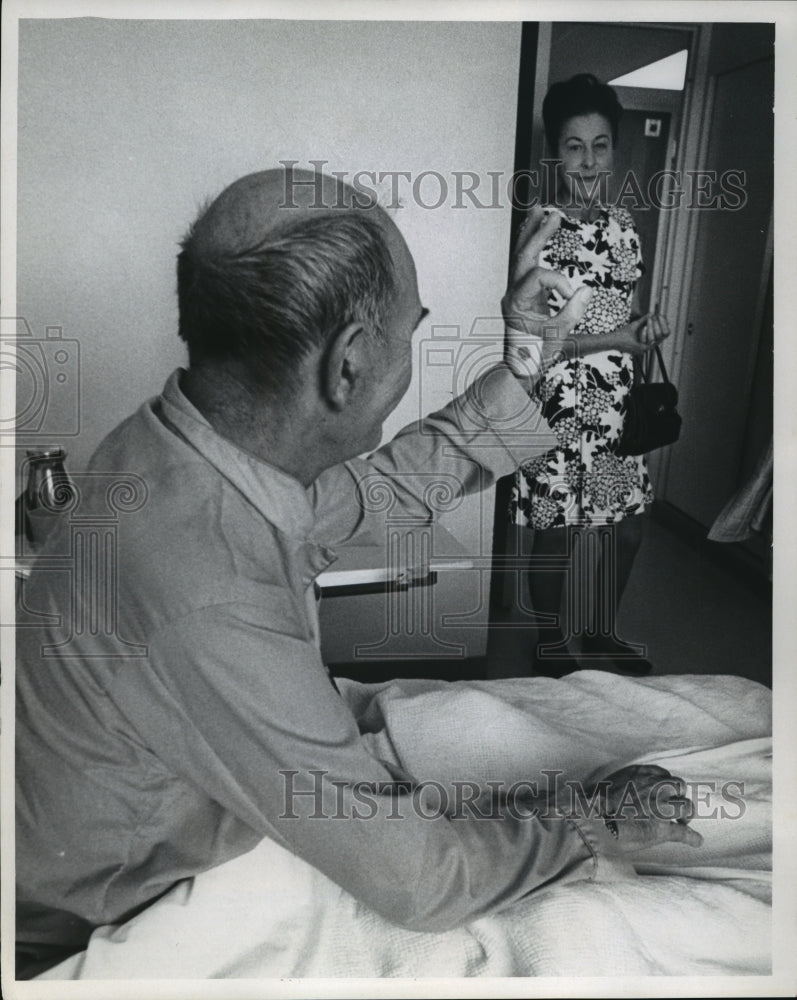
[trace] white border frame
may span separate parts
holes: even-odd
[[[790,285],[797,270],[797,228],[791,205],[796,201],[792,168],[797,159],[795,84],[793,68],[797,21],[796,5],[770,2],[734,3],[706,0],[698,6],[684,0],[625,2],[574,0],[565,7],[550,0],[535,2],[475,0],[438,0],[433,6],[419,0],[338,0],[324,3],[319,0],[162,0],[7,0],[3,7],[1,129],[3,168],[0,207],[3,224],[3,250],[0,266],[0,297],[3,316],[15,316],[17,19],[22,18],[60,18],[78,16],[143,19],[185,19],[232,18],[434,20],[586,21],[593,20],[698,22],[777,22],[775,187],[778,218],[775,232],[776,418],[775,563],[775,743],[778,748],[774,799],[778,803],[774,858],[776,874],[774,975],[767,977],[652,977],[560,979],[371,980],[211,981],[39,982],[15,983],[9,978],[14,962],[8,946],[2,949],[4,995],[22,998],[65,997],[192,997],[383,997],[448,996],[477,997],[790,996],[797,992],[797,965],[792,941],[797,919],[794,840],[797,816],[793,802],[797,779],[793,718],[797,687],[792,659],[795,648],[795,588],[790,578],[795,561],[794,531],[789,531],[790,502],[797,462],[797,422],[790,373],[797,372],[797,351],[791,333]],[[12,880],[13,864],[13,795],[10,778],[13,766],[13,629],[1,628],[0,655],[6,666],[2,695],[2,831],[3,886],[2,935],[4,942],[13,940]],[[13,552],[13,449],[0,449],[1,499],[0,552]],[[1,371],[0,414],[14,414],[14,380]],[[13,573],[0,573],[0,599],[5,609],[13,605]],[[685,115],[691,142],[699,142],[699,114]]]

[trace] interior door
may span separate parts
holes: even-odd
[[[622,202],[632,213],[639,234],[646,271],[637,286],[639,308],[643,312],[647,311],[651,294],[651,284],[661,210],[647,198],[649,186],[655,175],[668,166],[667,158],[669,145],[671,114],[667,112],[634,108],[625,110],[622,117],[614,160],[614,183],[616,187],[632,174],[640,191],[646,196],[643,202],[638,204],[638,196],[632,193],[638,188],[624,187],[631,195]]]
[[[773,190],[773,75],[772,38],[766,46],[752,44],[762,34],[773,33],[769,25],[726,25],[713,36],[708,82],[714,97],[708,103],[705,167],[719,180],[730,171],[743,172],[745,194],[739,207],[692,209],[700,212],[678,383],[683,424],[681,440],[671,449],[665,484],[660,484],[659,495],[707,529],[739,485],[749,425],[772,427],[772,398],[759,388],[768,382],[759,369],[771,369],[771,355],[764,357],[769,339],[761,334],[771,313],[767,308]]]

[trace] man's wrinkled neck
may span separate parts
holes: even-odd
[[[313,435],[302,431],[302,424],[288,405],[277,396],[268,400],[255,394],[247,384],[231,370],[192,367],[181,374],[180,390],[219,435],[246,454],[291,476],[305,487],[309,486],[326,466],[316,456],[319,444]]]

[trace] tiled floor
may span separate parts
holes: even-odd
[[[687,673],[742,675],[771,686],[772,666],[771,611],[768,601],[748,587],[744,579],[720,567],[690,547],[676,534],[649,518],[646,536],[636,561],[618,618],[617,634],[625,640],[645,644],[656,674]],[[534,639],[534,628],[524,626],[523,616],[516,611],[508,615],[507,623],[517,627],[494,630],[490,645],[490,674],[494,676],[516,676],[526,673],[530,646]]]

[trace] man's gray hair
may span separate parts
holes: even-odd
[[[177,264],[179,335],[187,344],[191,366],[234,361],[255,388],[275,392],[294,383],[299,361],[313,349],[323,345],[350,322],[362,322],[375,336],[382,336],[395,291],[394,265],[379,222],[360,210],[342,210],[305,217],[265,238],[260,244],[239,252],[210,252],[197,249],[195,234],[201,218],[193,225],[182,242]]]

